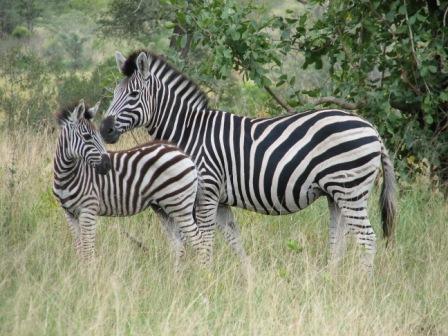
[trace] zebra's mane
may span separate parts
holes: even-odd
[[[163,72],[171,71],[175,76],[179,78],[183,81],[187,81],[189,84],[189,86],[194,88],[196,92],[198,92],[200,96],[201,106],[206,108],[208,105],[208,98],[205,92],[192,80],[169,63],[166,60],[163,56],[157,55],[149,51],[145,50],[137,50],[132,53],[128,56],[121,69],[123,74],[127,77],[131,77],[133,73],[137,70],[136,62],[137,58],[141,52],[145,52],[150,62],[149,69],[153,66],[158,62],[159,63],[158,68],[165,66],[166,70]]]
[[[72,103],[64,106],[60,108],[60,110],[55,114],[55,118],[59,126],[62,126],[71,121],[72,112],[76,109],[79,103],[80,102],[75,102],[77,103]],[[92,119],[92,115],[89,111],[90,107],[86,103],[85,108],[84,118],[87,120],[91,120]],[[92,122],[92,127],[94,127],[94,125]]]

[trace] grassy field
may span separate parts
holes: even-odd
[[[240,210],[236,211],[246,248],[251,255],[255,273],[246,279],[237,259],[218,236],[214,261],[210,269],[201,269],[195,261],[188,260],[179,275],[174,273],[169,247],[151,211],[128,219],[100,219],[98,224],[97,257],[90,270],[85,270],[74,254],[71,238],[61,210],[52,195],[52,159],[57,132],[0,134],[0,255],[0,335],[7,335],[235,335],[448,335],[448,206],[441,196],[429,189],[424,179],[401,192],[396,244],[392,250],[386,250],[380,239],[374,278],[369,282],[358,271],[356,249],[351,246],[347,257],[336,274],[330,273],[327,266],[328,252],[327,243],[329,217],[324,198],[311,207],[294,216],[270,217]],[[120,233],[123,228],[146,243],[150,251],[145,253]],[[371,218],[379,234],[379,214],[376,193],[371,201]]]

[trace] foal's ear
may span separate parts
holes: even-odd
[[[85,112],[86,112],[85,106],[84,99],[80,99],[79,103],[76,108],[72,111],[71,120],[74,122],[76,122],[85,116]]]
[[[136,60],[136,65],[138,70],[141,74],[143,78],[146,78],[148,76],[149,72],[149,59],[146,54],[145,52],[141,52],[138,56]]]
[[[93,119],[98,111],[100,105],[100,101],[98,101],[93,107],[89,108],[86,110],[84,115],[85,119]]]
[[[115,58],[118,70],[119,70],[121,74],[123,72],[123,68],[124,64],[126,61],[126,59],[122,53],[118,51],[116,51],[115,54]]]

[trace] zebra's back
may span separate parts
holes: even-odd
[[[226,152],[226,157],[231,159],[232,164],[223,163],[226,173],[226,193],[223,198],[225,203],[269,214],[281,214],[294,212],[306,207],[322,194],[332,192],[331,187],[328,191],[323,186],[330,181],[347,182],[363,174],[378,170],[381,165],[380,159],[381,143],[377,132],[372,125],[360,117],[338,110],[320,110],[282,117],[262,119],[237,118],[233,115],[222,114],[222,125],[229,124],[235,125],[232,130],[233,138],[239,139],[239,142],[214,143]],[[233,118],[233,123],[226,123],[225,118]]]

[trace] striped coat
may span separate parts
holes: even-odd
[[[159,57],[145,51],[133,53],[126,59],[119,53],[115,54],[118,66],[125,77],[116,87],[113,100],[102,123],[101,133],[106,142],[116,142],[122,133],[136,127],[145,127],[153,138],[173,141],[194,159],[200,169],[204,184],[204,192],[197,213],[199,224],[205,232],[210,254],[215,224],[222,228],[227,239],[241,257],[246,258],[229,206],[235,206],[271,215],[289,214],[305,208],[320,196],[326,196],[329,202],[330,216],[330,243],[332,259],[337,260],[343,255],[345,235],[352,232],[359,244],[366,248],[363,264],[367,269],[371,270],[376,249],[376,239],[367,215],[367,200],[378,172],[383,168],[384,186],[381,201],[384,234],[389,237],[392,233],[395,213],[395,179],[392,162],[376,129],[366,120],[341,110],[320,110],[270,118],[248,118],[209,108],[205,94],[192,82]]]

